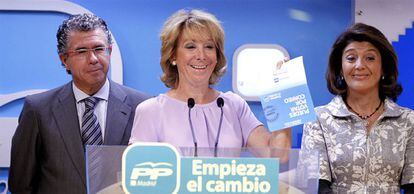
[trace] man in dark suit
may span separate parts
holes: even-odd
[[[57,194],[61,193],[78,194],[86,193],[86,176],[85,153],[86,145],[127,145],[129,139],[136,106],[148,97],[146,95],[110,81],[107,77],[112,48],[110,32],[105,22],[99,17],[89,14],[73,15],[59,27],[57,34],[59,56],[63,65],[68,73],[72,75],[72,81],[62,86],[43,93],[27,97],[21,114],[19,118],[19,123],[12,141],[11,162],[9,177],[9,188],[12,193],[44,193]]]

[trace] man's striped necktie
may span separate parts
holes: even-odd
[[[103,143],[102,134],[100,126],[97,117],[94,113],[94,111],[95,107],[99,101],[99,99],[95,97],[88,97],[83,100],[85,104],[85,111],[82,118],[82,125],[81,130],[82,140],[84,145],[102,145]]]

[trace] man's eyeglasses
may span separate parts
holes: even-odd
[[[68,54],[72,54],[74,56],[83,57],[87,57],[90,51],[94,53],[96,55],[100,55],[100,56],[109,54],[110,48],[111,47],[97,47],[93,48],[89,48],[91,49],[85,48],[78,49],[74,50],[65,52]]]

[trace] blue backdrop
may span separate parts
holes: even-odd
[[[77,4],[104,18],[108,23],[120,48],[124,67],[124,85],[155,95],[168,90],[159,80],[161,72],[159,65],[160,51],[160,42],[158,36],[163,23],[169,15],[179,9],[186,8],[198,8],[206,10],[214,14],[222,21],[226,33],[225,52],[228,59],[228,71],[216,88],[223,91],[232,90],[232,57],[236,49],[244,44],[278,44],[286,48],[292,58],[303,55],[308,78],[308,82],[315,106],[328,103],[332,97],[327,91],[324,76],[330,47],[337,36],[341,32],[354,21],[354,0],[314,0],[310,1],[296,0],[148,0],[70,0],[70,2]],[[0,35],[2,39],[0,47],[0,95],[31,89],[49,89],[61,85],[70,80],[70,77],[61,66],[56,51],[56,43],[55,36],[58,25],[69,15],[55,12],[15,11],[0,11]],[[414,53],[414,31],[411,27],[400,37],[398,42],[393,42],[400,61],[400,81],[405,89],[398,102],[401,105],[414,108],[414,103],[411,99],[413,95],[413,81],[414,71],[411,67],[411,57]],[[22,99],[0,107],[0,117],[18,117],[23,103]],[[301,133],[301,126],[293,128],[293,147],[300,147]],[[265,122],[260,103],[249,103],[257,118]],[[0,180],[7,176],[7,169],[0,169]],[[293,13],[305,14],[308,20],[302,20]],[[5,156],[1,152],[0,157]]]
[[[343,0],[314,0],[310,1],[294,0],[208,0],[126,0],[122,1],[110,0],[70,0],[73,2],[93,12],[106,20],[120,48],[123,61],[124,85],[155,95],[168,90],[159,79],[161,72],[159,65],[160,49],[159,33],[163,23],[173,12],[183,8],[197,8],[206,10],[214,14],[222,21],[226,34],[225,51],[228,61],[228,71],[216,87],[220,91],[232,91],[232,77],[231,72],[233,54],[237,48],[245,44],[278,44],[286,48],[292,58],[299,56],[304,56],[305,67],[308,77],[308,82],[315,106],[328,103],[332,97],[327,91],[324,76],[330,47],[338,34],[353,22],[353,1]],[[56,49],[55,35],[58,25],[69,15],[53,12],[0,11],[0,36],[3,37],[0,51],[2,58],[0,62],[0,94],[6,94],[31,89],[49,89],[61,85],[70,80],[70,77],[60,65]],[[0,117],[18,117],[23,103],[22,99],[0,107]],[[255,114],[261,121],[265,122],[260,103],[250,102],[249,104]],[[300,147],[301,127],[294,127],[293,136],[293,147]],[[302,20],[294,15],[297,12],[306,14],[308,20]],[[7,171],[0,169],[0,176],[5,176]]]

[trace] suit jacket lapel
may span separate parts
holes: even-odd
[[[72,86],[71,82],[64,86],[58,96],[58,102],[56,106],[53,111],[62,139],[64,143],[72,161],[82,180],[86,186],[85,169],[85,161],[83,144],[81,139],[80,132],[79,122],[77,112],[75,99],[73,93]]]
[[[104,143],[106,145],[120,145],[131,113],[131,107],[125,103],[127,96],[124,91],[120,89],[118,85],[110,81],[110,90],[109,94],[107,111],[106,124]]]

